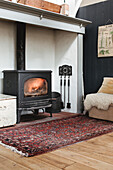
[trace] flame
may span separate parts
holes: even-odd
[[[28,80],[27,80],[24,85],[24,94],[27,94],[25,95],[32,93],[38,93],[38,90],[41,94],[42,92],[41,93],[42,89],[44,92],[45,88],[47,91],[47,83],[45,79],[39,78],[32,78]]]

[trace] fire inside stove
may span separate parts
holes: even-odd
[[[32,79],[28,79],[24,84],[24,96],[26,97],[30,97],[37,96],[46,95],[48,92],[48,85],[46,80],[41,78],[30,78]]]

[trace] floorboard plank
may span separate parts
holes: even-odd
[[[67,147],[66,149],[72,151],[73,151],[82,155],[95,159],[108,163],[113,165],[113,153],[112,155],[108,155],[107,151],[104,151],[104,155],[103,152],[102,148],[101,150],[97,150],[96,148],[90,148],[89,150],[88,146],[86,147],[80,147],[78,148],[75,146],[71,147]]]
[[[12,169],[23,170],[30,170],[30,169],[23,166],[24,165],[19,164],[14,161],[7,159],[6,157],[0,156],[0,167],[1,165],[3,169],[8,169],[8,170]]]
[[[33,167],[30,169],[37,170],[35,169],[40,170],[60,170],[62,169],[54,166],[50,163],[45,162],[37,158],[39,157],[37,156],[33,157],[29,157],[28,160],[29,158],[29,163],[32,165],[37,165],[37,167]]]
[[[54,166],[46,162],[44,162],[39,159],[38,160],[38,156],[30,157],[27,158],[20,155],[11,151],[11,150],[4,148],[6,147],[0,146],[0,156],[4,156],[7,160],[8,162],[13,161],[17,164],[20,164],[29,169],[33,169],[36,170],[36,169],[40,170],[44,169],[42,170],[51,170],[55,169],[56,170],[60,170],[60,168]]]
[[[74,163],[75,162],[68,159],[69,158],[64,158],[57,155],[55,155],[51,153],[46,153],[48,154],[45,154],[38,156],[38,160],[39,159],[43,161],[53,165],[59,168],[64,168]]]
[[[92,168],[99,169],[108,170],[106,169],[113,170],[113,165],[110,164],[96,159],[90,158],[90,157],[79,154],[73,151],[70,151],[64,148],[63,149],[57,150],[51,153],[57,154],[55,155],[59,155],[65,158],[69,157],[70,160],[75,161],[79,163],[83,164]]]
[[[88,166],[78,163],[75,163],[63,169],[66,170],[95,170],[95,168],[92,168]]]

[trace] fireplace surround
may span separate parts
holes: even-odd
[[[3,93],[5,94],[17,96],[17,123],[21,122],[20,121],[21,113],[23,110],[32,110],[36,112],[39,110],[37,109],[51,107],[52,104],[51,99],[51,75],[52,71],[48,70],[41,71],[37,70],[4,70],[3,72],[4,76],[3,85]],[[51,115],[52,117],[52,113],[50,113]]]
[[[17,66],[17,70],[25,70],[25,62],[28,70],[46,69],[49,69],[53,71],[53,91],[59,91],[59,86],[58,82],[57,69],[61,64],[69,64],[73,65],[74,71],[74,75],[72,81],[72,83],[75,93],[72,92],[72,109],[68,110],[64,110],[75,113],[81,111],[81,101],[83,92],[82,91],[82,59],[83,55],[82,53],[83,47],[82,42],[83,44],[83,34],[85,34],[85,27],[91,22],[75,18],[69,17],[46,11],[15,3],[8,1],[0,0],[0,9],[1,13],[0,18],[1,19],[9,22],[8,26],[3,25],[3,29],[1,31],[1,35],[4,34],[4,36],[9,37],[8,44],[5,38],[1,38],[1,43],[6,45],[5,47],[1,46],[1,57],[4,56],[5,60],[1,59],[1,71],[5,69],[16,69],[15,63],[15,59],[18,61],[19,65]],[[20,28],[18,27],[18,31],[20,31],[23,25],[27,24],[27,30],[24,31],[18,34],[18,38],[16,38],[16,31],[15,26],[19,21]],[[0,80],[1,86],[1,92],[3,94],[2,85],[3,78],[1,74],[1,82]],[[15,46],[17,49],[17,58],[15,58]],[[13,21],[14,23],[10,31],[9,26],[13,23],[9,21]],[[24,36],[26,31],[26,39],[22,40],[22,35]],[[25,61],[26,57],[22,57],[26,51],[27,62]],[[52,43],[53,47],[51,51],[49,48]],[[49,49],[45,53],[44,54],[45,47]],[[47,36],[43,36],[43,32],[47,34]],[[12,38],[9,36],[11,31]],[[19,45],[16,46],[16,40]],[[26,40],[26,46],[24,41],[24,40]],[[11,40],[14,38],[13,43]],[[41,35],[37,34],[41,32]],[[25,51],[24,47],[27,47]],[[46,42],[44,45],[43,42]],[[18,41],[20,38],[20,42]],[[40,48],[44,46],[44,48]],[[5,66],[4,65],[5,62]]]

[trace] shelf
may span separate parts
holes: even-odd
[[[17,3],[12,2],[10,1],[0,0],[0,19],[8,20],[10,21],[21,22],[38,26],[54,29],[66,31],[79,33],[84,34],[85,32],[85,26],[86,26],[92,22],[89,21],[76,18],[74,18],[56,13],[44,10],[29,6]]]

